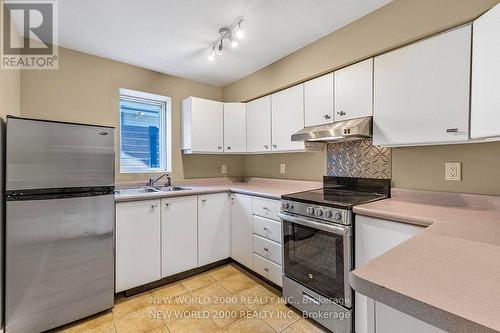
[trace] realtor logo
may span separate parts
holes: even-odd
[[[1,3],[1,15],[2,21],[0,65],[0,69],[58,69],[58,56],[57,52],[58,36],[58,1],[41,1],[3,0]]]

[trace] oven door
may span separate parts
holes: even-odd
[[[283,259],[284,275],[320,294],[334,302],[347,308],[351,308],[352,291],[348,281],[348,275],[352,267],[351,244],[351,226],[329,224],[305,217],[281,213],[279,215],[282,220],[283,232]]]

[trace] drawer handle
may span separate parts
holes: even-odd
[[[447,130],[446,128],[446,133],[458,133],[458,128],[448,128]]]
[[[342,110],[338,112],[337,111],[337,115],[344,116],[347,114]]]
[[[202,199],[202,203],[206,203],[207,201],[207,199]]]
[[[221,150],[222,148],[222,146],[218,146],[218,150]]]
[[[270,147],[268,145],[264,145],[264,148],[267,149]]]
[[[268,268],[264,268],[264,271],[269,272],[269,269]]]
[[[265,231],[269,231],[270,230],[266,227],[263,227],[264,232]]]
[[[267,252],[270,250],[267,248],[262,249]]]
[[[229,146],[228,145],[227,150],[231,150],[231,147]]]
[[[262,209],[266,211],[270,211],[271,210],[267,207],[262,207]]]
[[[307,303],[307,301],[311,302],[317,305],[318,306],[320,306],[320,301],[315,298],[311,295],[304,291],[302,293],[303,298],[306,302],[304,303]]]
[[[168,207],[170,206],[170,203],[165,203],[165,206]]]

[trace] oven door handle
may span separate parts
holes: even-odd
[[[343,226],[324,223],[315,222],[311,220],[302,218],[296,216],[283,213],[279,211],[278,215],[281,219],[297,224],[321,230],[331,233],[344,236],[349,235],[351,228],[350,226]]]

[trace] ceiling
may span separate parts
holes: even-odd
[[[217,86],[225,86],[258,70],[388,3],[391,0],[141,0],[59,0],[59,45],[64,47],[142,67],[164,73],[178,76]],[[218,28],[232,24],[239,15],[245,18],[242,27],[246,36],[236,49],[225,47],[223,56],[217,56],[214,62],[208,60],[209,46],[218,36]]]

